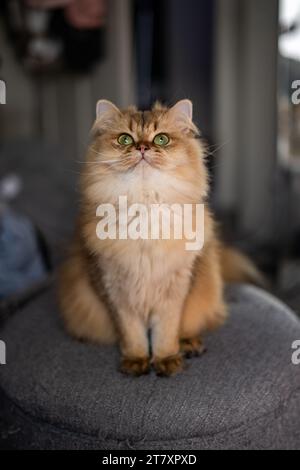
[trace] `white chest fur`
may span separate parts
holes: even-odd
[[[161,302],[165,300],[167,296],[172,295],[176,292],[181,292],[183,296],[188,288],[193,264],[196,254],[195,252],[187,252],[181,247],[176,249],[161,241],[128,241],[126,242],[118,241],[119,246],[113,257],[103,259],[104,279],[105,286],[117,308],[125,306],[133,312],[143,315],[148,316],[150,312],[158,308]]]

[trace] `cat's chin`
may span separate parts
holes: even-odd
[[[134,170],[135,173],[141,176],[147,176],[148,173],[156,169],[151,165],[151,163],[145,159],[141,159],[135,166],[133,170]]]

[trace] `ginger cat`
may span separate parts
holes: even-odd
[[[135,376],[147,374],[152,366],[158,375],[171,376],[184,368],[184,356],[200,355],[204,350],[200,334],[222,325],[227,315],[223,295],[223,285],[225,278],[234,281],[244,280],[259,281],[259,274],[251,263],[240,254],[221,247],[215,231],[213,218],[209,210],[205,208],[203,249],[186,251],[186,238],[179,239],[100,239],[97,235],[97,225],[99,220],[96,214],[98,205],[110,203],[116,206],[119,196],[127,196],[128,204],[141,203],[148,207],[152,204],[205,204],[208,192],[208,179],[204,159],[204,149],[198,137],[198,131],[192,119],[192,102],[183,99],[170,109],[157,104],[150,111],[140,112],[134,106],[122,111],[105,99],[97,103],[97,118],[92,131],[92,139],[81,178],[81,205],[77,232],[69,258],[61,270],[60,279],[60,303],[67,330],[77,338],[105,344],[119,343],[121,354],[121,371]]]

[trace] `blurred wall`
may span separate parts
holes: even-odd
[[[195,120],[205,137],[211,137],[213,132],[213,84],[214,42],[214,24],[215,16],[214,12],[215,0],[209,0],[175,0],[167,0],[166,41],[166,66],[167,86],[166,93],[168,101],[172,102],[184,98],[190,98],[194,103]]]
[[[221,212],[233,212],[237,219],[237,224],[241,232],[259,242],[263,242],[274,238],[274,196],[276,189],[275,182],[277,159],[277,70],[278,48],[278,0],[273,0],[217,0],[216,10],[215,91],[215,141],[221,148],[216,162],[217,176],[217,187],[216,202]]]

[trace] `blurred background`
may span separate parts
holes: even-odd
[[[0,287],[0,298],[4,303],[40,282],[58,265],[73,230],[78,198],[77,181],[98,99],[107,98],[121,107],[134,103],[144,110],[157,99],[170,105],[183,97],[194,101],[195,120],[209,146],[208,162],[212,183],[211,203],[220,222],[225,239],[250,254],[270,279],[275,293],[300,313],[300,103],[300,21],[300,0],[105,0],[1,0],[0,7],[0,105]]]

